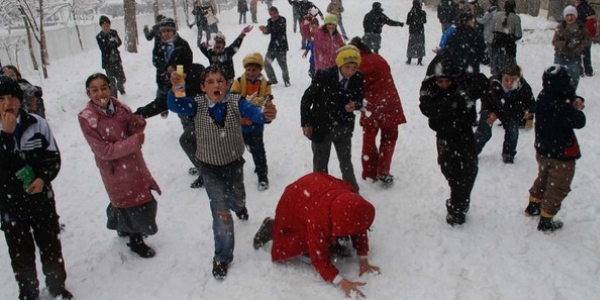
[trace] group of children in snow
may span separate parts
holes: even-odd
[[[191,51],[175,52],[190,46],[177,35],[173,20],[163,19],[157,29],[153,61],[157,71],[157,99],[134,113],[114,97],[117,91],[124,94],[122,69],[110,67],[121,60],[113,45],[120,45],[120,39],[111,34],[110,21],[105,17],[100,20],[103,30],[98,36],[99,48],[110,50],[106,59],[103,51],[103,62],[107,75],[95,73],[85,83],[90,102],[79,114],[80,126],[92,150],[110,200],[107,210],[107,227],[129,238],[129,248],[143,258],[154,257],[155,251],[144,243],[144,236],[156,234],[157,203],[150,190],[161,191],[145,164],[141,151],[144,140],[145,118],[158,114],[166,107],[182,116],[183,134],[180,140],[182,147],[201,175],[198,187],[205,185],[211,204],[215,248],[212,275],[223,280],[233,259],[234,239],[231,209],[240,220],[248,220],[243,179],[244,144],[248,145],[255,161],[260,188],[266,188],[266,159],[262,137],[262,125],[275,119],[277,111],[271,100],[270,84],[260,73],[265,64],[261,54],[252,52],[243,59],[245,73],[233,81],[233,66],[221,66],[209,57],[226,51],[224,39],[203,52],[212,63],[207,68],[191,63]],[[338,284],[346,294],[362,292],[357,288],[365,284],[344,279],[330,261],[330,253],[345,254],[347,250],[332,241],[349,235],[360,259],[360,272],[379,272],[379,268],[369,264],[367,231],[374,219],[374,207],[359,195],[350,153],[355,110],[362,110],[360,123],[363,127],[363,178],[390,183],[394,180],[389,171],[400,124],[406,122],[388,63],[374,51],[373,44],[356,37],[349,45],[337,48],[333,65],[317,71],[301,102],[301,121],[304,135],[312,141],[314,171],[288,186],[279,201],[274,219],[266,218],[254,238],[254,247],[259,248],[272,239],[271,259],[278,261],[309,252],[312,264],[325,280]],[[35,299],[39,293],[32,233],[38,246],[53,251],[41,251],[47,287],[51,295],[71,299],[72,295],[65,287],[66,274],[58,237],[60,231],[51,184],[60,167],[60,154],[47,123],[41,117],[23,110],[36,108],[23,106],[23,90],[14,78],[0,77],[2,165],[7,166],[6,195],[1,202],[2,222],[21,299]],[[437,134],[438,161],[451,189],[451,197],[447,202],[447,222],[454,226],[465,222],[472,188],[477,174],[477,154],[491,135],[490,124],[499,117],[506,130],[503,158],[506,163],[513,163],[518,133],[518,121],[533,112],[531,90],[517,65],[511,65],[490,81],[481,74],[464,72],[447,51],[440,51],[431,63],[421,89],[420,108]],[[536,145],[539,173],[530,191],[530,202],[525,211],[529,216],[541,215],[538,230],[555,231],[563,225],[553,218],[568,193],[580,153],[573,129],[585,126],[583,98],[577,96],[569,71],[561,66],[552,66],[543,73],[543,89],[536,104]],[[333,143],[338,153],[343,180],[326,175],[330,149]],[[474,134],[471,127],[476,117],[474,99],[483,99],[482,111],[489,111]],[[272,23],[281,18],[275,8],[268,25],[260,29],[265,33],[272,33]],[[374,141],[380,130],[382,140],[379,150]],[[239,38],[239,44],[252,27],[246,27]],[[316,220],[322,225],[316,228],[307,224]],[[311,205],[316,206],[307,213],[299,213]],[[183,72],[176,70],[177,65],[184,65]],[[246,126],[257,130],[239,130]]]

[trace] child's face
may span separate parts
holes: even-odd
[[[161,30],[161,37],[163,41],[165,41],[170,42],[173,38],[175,34],[175,32],[174,30],[166,29],[165,30]]]
[[[336,30],[337,26],[336,24],[326,24],[326,27],[329,32],[334,32]]]
[[[436,80],[436,84],[440,89],[445,90],[449,89],[452,84],[452,79],[448,78],[437,78]]]
[[[567,23],[568,24],[572,24],[576,22],[577,18],[574,14],[569,14],[565,16],[565,20]]]
[[[218,103],[223,101],[226,95],[226,92],[228,87],[228,83],[221,73],[217,72],[213,73],[209,73],[206,77],[204,81],[201,85],[201,90],[206,93],[207,96],[213,101]]]
[[[103,23],[101,26],[103,32],[109,32],[111,28],[111,24],[109,23]]]
[[[260,74],[262,70],[259,66],[252,64],[248,64],[245,68],[245,74],[247,78],[252,79],[253,79],[257,78]]]
[[[311,32],[314,32],[318,30],[319,28],[319,24],[311,24],[310,26]]]
[[[107,108],[110,101],[110,91],[109,84],[102,78],[97,78],[92,80],[89,85],[87,89],[86,93],[92,102],[102,108]]]
[[[0,96],[0,119],[2,119],[2,115],[3,116],[8,113],[12,114],[16,116],[18,113],[20,107],[20,103],[19,98],[16,97],[12,95],[2,95],[4,96]]]
[[[358,70],[358,65],[354,63],[347,63],[340,68],[340,72],[345,78],[349,78],[355,75]]]
[[[517,75],[512,75],[504,74],[502,77],[502,83],[504,87],[505,88],[509,90],[515,89],[516,87],[516,83],[518,82],[519,78],[519,76]]]
[[[220,41],[216,42],[215,43],[213,48],[215,52],[220,53],[224,51],[225,47],[225,43]]]

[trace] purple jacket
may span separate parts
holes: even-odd
[[[155,190],[160,194],[160,189],[147,168],[141,150],[142,144],[136,134],[143,132],[145,126],[134,126],[131,121],[133,115],[129,107],[112,98],[115,110],[112,116],[97,108],[91,101],[78,115],[80,126],[85,137],[92,150],[103,181],[112,205],[119,208],[127,208],[137,206],[153,200],[150,190]]]

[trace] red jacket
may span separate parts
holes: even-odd
[[[312,173],[302,177],[293,183],[287,186],[277,206],[273,228],[273,243],[271,254],[274,262],[292,258],[305,253],[310,255],[312,264],[325,281],[333,281],[339,272],[330,260],[329,246],[338,237],[351,235],[352,243],[358,255],[363,256],[367,255],[369,249],[367,231],[374,219],[375,211],[374,206],[361,197],[348,182],[335,178],[325,173]]]
[[[391,72],[391,68],[384,58],[375,53],[369,54],[361,52],[361,63],[359,70],[363,73],[364,81],[364,96],[367,102],[361,113],[360,125],[364,127],[369,127],[373,126],[381,128],[396,126],[407,122],[404,115],[400,97],[395,85]]]
[[[132,113],[129,107],[112,98],[112,102],[116,108],[112,117],[99,109],[90,101],[86,107],[78,115],[80,126],[87,141],[93,153],[103,181],[112,205],[119,208],[126,208],[138,206],[154,199],[150,190],[156,190],[160,194],[160,189],[147,168],[141,150],[141,144],[136,134],[143,131],[146,126],[132,126],[131,121]]]

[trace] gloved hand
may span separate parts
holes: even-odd
[[[249,26],[244,27],[242,31],[242,34],[246,34],[250,32],[253,28],[253,26],[251,25],[247,25]]]
[[[400,22],[400,27],[403,27],[404,25],[404,23]]]

